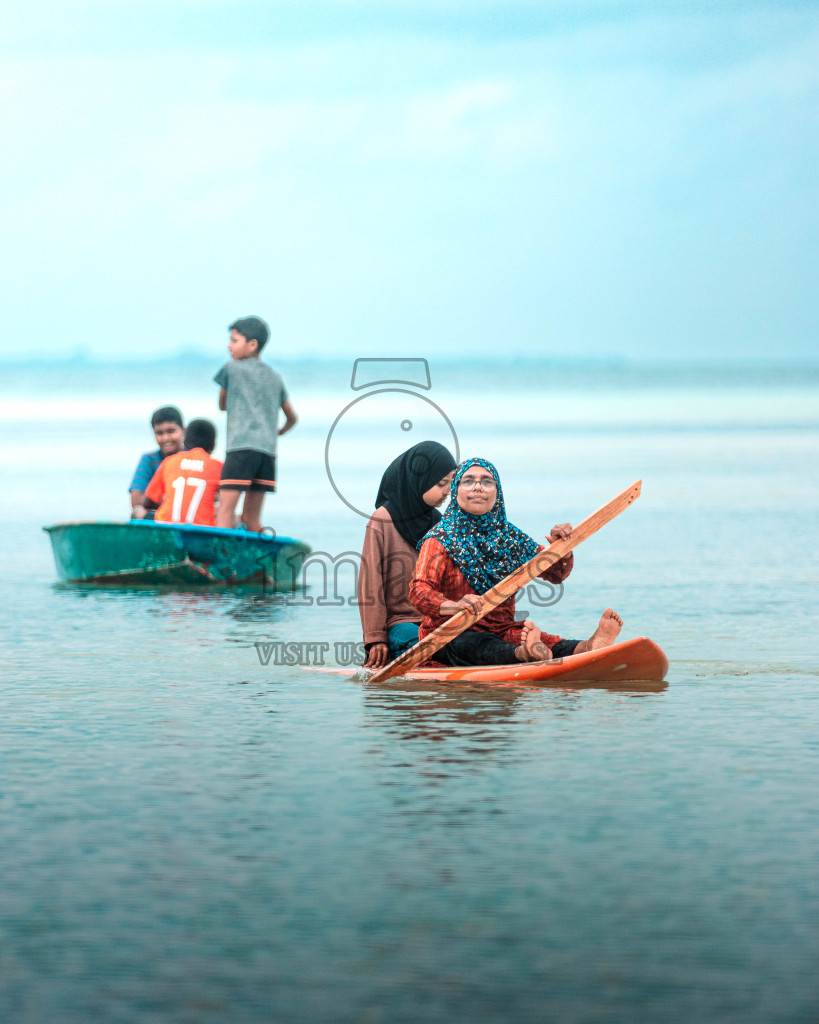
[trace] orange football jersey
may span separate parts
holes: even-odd
[[[160,504],[155,516],[156,521],[190,523],[207,526],[215,526],[214,498],[219,487],[222,462],[209,456],[201,447],[188,451],[182,451],[163,460],[145,492],[149,499]]]

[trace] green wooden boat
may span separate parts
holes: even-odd
[[[150,520],[133,520],[129,522],[103,522],[99,521],[64,523],[44,527],[51,540],[58,575],[65,581],[107,584],[222,585],[260,583],[282,590],[294,589],[300,582],[302,563],[311,550],[307,544],[291,538],[236,529],[222,529],[185,524],[160,523]]]

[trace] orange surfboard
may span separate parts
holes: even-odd
[[[569,683],[602,683],[608,686],[633,682],[662,682],[668,670],[668,660],[660,647],[644,636],[626,641],[601,649],[550,661],[491,666],[464,667],[460,668],[436,667],[417,669],[402,673],[402,678],[475,683],[517,683],[525,685],[561,685]]]
[[[598,650],[549,661],[492,666],[475,666],[458,668],[440,667],[416,668],[391,678],[387,682],[405,680],[533,687],[546,686],[588,686],[600,688],[627,688],[635,684],[648,684],[647,688],[653,689],[664,683],[669,661],[659,646],[646,637],[639,637]],[[320,667],[306,667],[307,671],[345,675],[370,682],[368,670],[362,668]]]

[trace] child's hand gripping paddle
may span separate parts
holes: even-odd
[[[371,676],[369,682],[379,682],[415,668],[493,609],[515,594],[518,590],[565,556],[578,545],[618,515],[639,497],[642,480],[638,480],[573,528],[570,537],[556,540],[484,594],[480,611],[461,610],[397,658]]]

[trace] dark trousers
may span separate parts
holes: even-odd
[[[517,661],[515,654],[516,646],[488,632],[473,629],[469,629],[452,640],[434,655],[435,660],[452,667],[461,667],[479,665],[491,665],[512,664]],[[559,640],[552,650],[553,658],[559,658],[571,655],[579,642],[575,640]]]
[[[510,664],[516,662],[515,651],[516,647],[491,633],[473,629],[469,629],[454,638],[434,655],[434,659],[452,667]]]

